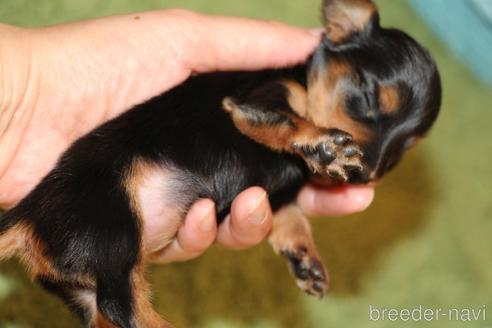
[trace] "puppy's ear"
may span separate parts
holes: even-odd
[[[337,44],[343,43],[349,39],[355,34],[364,32],[372,29],[374,23],[378,24],[378,19],[374,20],[377,16],[377,9],[374,3],[369,0],[325,0],[323,10],[324,22],[326,30],[326,36],[332,43]]]

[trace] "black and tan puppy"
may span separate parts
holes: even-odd
[[[303,65],[281,70],[209,74],[193,77],[180,86],[131,110],[98,128],[72,145],[55,167],[21,203],[0,219],[0,257],[18,255],[34,279],[50,291],[62,297],[89,327],[151,328],[172,326],[155,313],[148,299],[149,288],[143,277],[143,266],[148,262],[159,258],[159,254],[173,238],[189,206],[200,198],[212,198],[216,203],[219,219],[227,214],[234,197],[245,188],[255,185],[265,187],[276,212],[273,229],[269,239],[275,251],[287,258],[299,286],[309,294],[322,296],[327,288],[327,275],[312,240],[309,223],[293,202],[300,187],[310,178],[325,183],[364,183],[378,179],[398,162],[406,150],[427,133],[439,113],[441,95],[439,74],[429,54],[410,37],[401,31],[380,27],[378,13],[370,0],[325,0],[324,7],[326,32],[315,54]],[[160,249],[148,249],[142,234],[143,221],[154,211],[165,211],[165,217],[176,226],[163,239]]]

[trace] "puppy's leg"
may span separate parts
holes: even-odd
[[[93,321],[95,328],[109,327],[130,328],[172,328],[173,326],[164,320],[155,312],[149,299],[149,289],[148,284],[143,276],[143,271],[139,264],[130,272],[116,272],[118,271],[107,272],[97,277],[97,307],[98,311]]]
[[[150,300],[150,285],[145,279],[142,265],[133,270],[131,279],[134,298],[134,313],[135,319],[138,328],[150,328],[154,327],[159,328],[173,328],[174,326],[168,322],[162,319],[160,315],[154,310]]]
[[[77,283],[73,282],[54,280],[52,278],[38,277],[36,280],[49,292],[54,294],[61,298],[71,311],[79,317],[86,327],[91,328],[116,328],[120,327],[113,324],[107,319],[102,311],[98,309],[97,302],[97,295],[95,285],[94,283],[92,288],[87,287],[83,287]]]
[[[96,296],[94,288],[76,281],[53,279],[53,277],[39,276],[34,279],[41,285],[41,286],[49,292],[61,298],[73,313],[77,315],[84,324],[89,327],[97,327],[92,324],[93,318],[97,314],[96,303]]]
[[[48,278],[41,277],[36,279],[47,291],[56,295],[61,298],[71,311],[79,317],[86,327],[91,328],[117,328],[120,327],[112,324],[97,307],[96,288],[84,288],[76,285],[77,283],[52,280]]]
[[[272,231],[269,237],[269,241],[276,253],[286,258],[289,262],[290,268],[296,279],[298,286],[307,293],[321,298],[326,293],[328,280],[326,270],[318,253],[312,237],[311,229],[307,219],[296,205],[289,205],[277,211],[274,217]]]
[[[344,181],[348,180],[351,171],[362,171],[361,159],[363,155],[359,147],[353,143],[352,138],[349,134],[340,130],[320,128],[298,115],[299,110],[292,109],[291,104],[287,99],[288,88],[280,82],[272,82],[255,90],[242,99],[226,98],[223,102],[224,109],[230,114],[235,125],[243,134],[273,150],[299,155],[303,157],[310,169],[315,173],[339,179]]]
[[[143,268],[141,263],[126,263],[124,258],[117,257],[110,248],[103,252],[93,275],[89,273],[81,275],[70,272],[65,273],[57,270],[52,264],[52,260],[44,255],[43,248],[39,246],[40,241],[32,237],[27,239],[29,245],[28,250],[22,257],[23,261],[27,264],[34,279],[38,282],[48,291],[60,297],[81,320],[90,328],[168,328],[172,326],[161,318],[154,310],[149,300],[149,287],[143,276]]]

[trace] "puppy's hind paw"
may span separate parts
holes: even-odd
[[[325,295],[328,289],[327,278],[327,273],[319,257],[315,254],[311,254],[306,247],[301,246],[294,249],[284,250],[279,253],[289,261],[291,271],[296,278],[297,285],[308,294],[316,297],[321,298]]]

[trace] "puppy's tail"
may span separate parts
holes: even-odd
[[[27,230],[25,226],[21,222],[20,217],[16,215],[15,208],[14,210],[1,214],[0,215],[0,260],[9,258],[13,256],[22,249],[24,248],[27,234]]]

